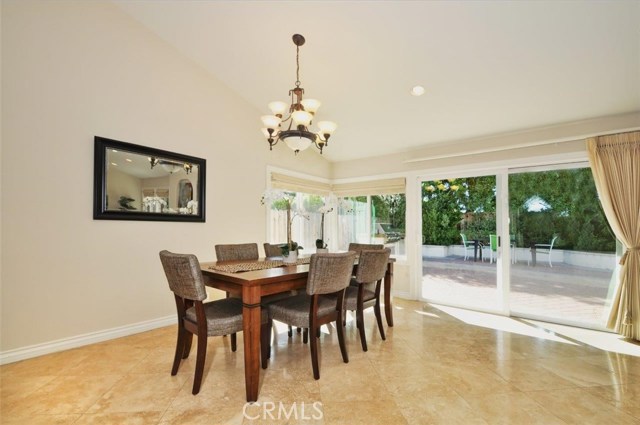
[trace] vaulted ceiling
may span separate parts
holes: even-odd
[[[288,90],[295,85],[295,48],[290,37],[295,33],[303,34],[307,41],[300,51],[300,79],[307,96],[323,101],[317,119],[337,121],[338,128],[325,152],[326,159],[336,161],[388,154],[441,143],[618,114],[640,110],[640,2],[634,1],[301,1],[114,1],[118,6],[214,75],[256,108],[255,122],[246,123],[256,129],[256,143],[266,144],[260,131],[260,115],[270,113],[266,105],[273,100],[287,101]],[[410,89],[417,84],[425,87],[426,93],[420,97],[411,96]]]

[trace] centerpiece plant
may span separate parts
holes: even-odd
[[[272,189],[268,189],[263,194],[261,200],[261,205],[269,205],[272,209],[277,210],[286,211],[287,239],[287,243],[281,247],[282,257],[290,257],[291,252],[297,254],[303,247],[296,242],[292,240],[292,226],[293,220],[297,217],[308,218],[304,211],[298,209],[295,203],[295,193]]]

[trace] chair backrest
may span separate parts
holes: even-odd
[[[348,251],[352,251],[357,253],[359,255],[361,251],[366,250],[383,250],[385,245],[381,244],[368,244],[354,243],[350,243],[348,249]]]
[[[358,267],[355,279],[357,283],[371,283],[376,282],[384,278],[387,269],[387,265],[391,251],[389,248],[382,250],[365,250],[361,251],[358,261]]]
[[[341,290],[349,286],[350,280],[352,275],[354,262],[356,257],[356,253],[351,251],[344,253],[334,253],[312,254],[310,261],[309,273],[306,290],[309,295],[320,294],[330,294]]]
[[[497,251],[498,241],[497,235],[493,234],[490,234],[489,237],[490,243],[490,247],[492,251]]]
[[[162,250],[159,254],[162,265],[171,291],[181,298],[197,301],[205,300],[207,296],[199,262],[196,256],[191,254],[178,254],[172,253],[166,250]]]
[[[266,258],[267,257],[271,257],[282,256],[282,253],[281,248],[287,243],[277,244],[264,243],[263,245]]]
[[[468,244],[468,242],[465,234],[464,233],[460,233],[460,235],[462,239],[463,246],[466,248]]]
[[[258,247],[257,243],[247,243],[243,244],[229,244],[215,245],[215,249],[217,261],[251,260],[255,260],[259,259]]]

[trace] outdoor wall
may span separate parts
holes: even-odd
[[[260,204],[260,196],[265,187],[266,165],[272,165],[329,179],[331,167],[311,149],[296,156],[288,149],[279,146],[270,153],[259,130],[260,112],[109,2],[88,1],[2,1],[2,129],[1,190],[2,196],[1,329],[0,354],[36,345],[175,316],[175,306],[158,259],[159,250],[195,253],[202,261],[214,259],[214,243],[263,242],[266,235],[264,209]],[[93,172],[93,139],[96,135],[205,158],[207,162],[206,223],[98,221],[92,220]]]

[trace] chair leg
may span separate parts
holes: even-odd
[[[207,334],[203,332],[204,333],[199,334],[198,337],[197,356],[195,373],[192,394],[195,395],[199,393],[202,380],[205,361],[206,357],[207,339]]]
[[[342,314],[339,314],[338,316],[336,325],[339,342],[340,349],[344,363],[348,363],[349,361],[348,354],[345,342],[344,331],[344,327],[342,323]]]
[[[318,342],[317,338],[311,338],[310,347],[312,364],[314,379],[318,380],[320,377],[319,369],[318,352]],[[304,328],[304,332],[306,336],[308,333],[308,328]]]
[[[356,317],[357,327],[359,331],[360,338],[363,351],[368,351],[366,340],[364,321],[363,312],[360,308],[356,312]]]
[[[377,302],[374,306],[374,311],[376,318],[379,330],[381,337],[382,340],[386,340],[386,338],[381,314],[381,310],[379,302]]]
[[[174,360],[171,372],[171,375],[174,376],[177,374],[178,370],[182,357],[184,353],[186,338],[185,334],[187,331],[179,324],[178,330]]]
[[[185,359],[189,356],[192,344],[193,336],[193,334],[189,332],[185,331],[184,350],[183,348],[182,358]]]
[[[306,344],[307,344],[308,340],[308,328],[304,328],[303,331],[303,343]]]
[[[231,336],[230,340],[231,342],[231,348],[232,352],[236,352],[237,348],[237,337],[236,333],[232,333]]]
[[[290,325],[288,325],[288,337],[291,338],[293,333],[292,328],[292,326]]]

